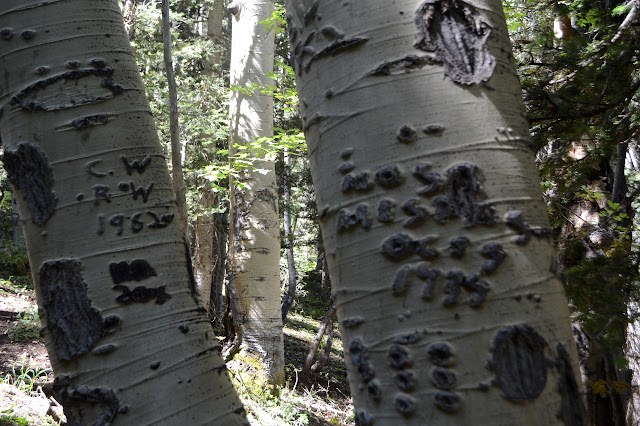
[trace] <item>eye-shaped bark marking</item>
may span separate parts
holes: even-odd
[[[434,402],[437,407],[442,410],[446,412],[453,412],[457,411],[460,407],[461,403],[461,399],[459,395],[454,392],[448,391],[440,391],[435,394],[434,398]]]
[[[423,127],[423,132],[428,135],[433,135],[438,134],[444,131],[445,127],[441,125],[437,124],[430,124]]]
[[[87,286],[82,277],[82,261],[75,259],[64,259],[60,260],[45,262],[40,269],[40,289],[42,293],[47,329],[51,334],[57,356],[61,359],[68,361],[78,355],[85,353],[106,334],[114,329],[119,322],[118,317],[112,316],[105,318],[101,316],[99,311],[93,308],[87,294]]]
[[[495,381],[502,391],[505,398],[511,401],[532,401],[540,395],[546,386],[547,376],[547,362],[544,352],[547,345],[546,341],[529,324],[519,324],[502,328],[498,333],[494,341],[493,357],[489,364],[489,369],[495,373],[496,377]]]
[[[105,114],[97,114],[95,115],[85,116],[77,118],[72,121],[72,126],[77,130],[105,124],[109,121],[109,115]]]
[[[9,28],[5,28],[1,30],[0,31],[0,39],[7,41],[12,39],[14,35],[12,30]]]
[[[37,82],[22,90],[10,100],[10,104],[18,106],[28,111],[49,111],[63,109],[85,104],[100,102],[114,97],[124,92],[124,88],[112,82],[114,70],[99,63],[94,63],[95,59],[91,63],[96,68],[83,68],[65,72]],[[61,96],[62,92],[66,96]]]
[[[346,148],[348,149],[344,149],[340,154],[341,158],[345,160],[347,160],[353,155],[354,149],[352,148]]]
[[[441,64],[441,62],[430,56],[408,55],[401,59],[390,61],[386,61],[379,66],[374,70],[368,73],[370,76],[385,76],[405,74],[414,70],[419,69],[428,64]]]
[[[355,167],[355,166],[353,163],[349,162],[342,162],[338,167],[338,171],[343,174],[346,174],[352,171]]]
[[[449,343],[445,342],[435,342],[428,346],[427,350],[427,354],[430,361],[434,364],[439,366],[448,367],[454,364],[454,360],[455,352],[453,348]]]
[[[57,205],[57,199],[53,190],[54,179],[52,169],[44,152],[38,146],[25,142],[19,144],[15,151],[5,150],[3,161],[9,180],[15,188],[21,190],[33,222],[42,225],[47,221],[54,212]]]
[[[116,417],[119,411],[119,402],[113,390],[105,387],[91,388],[83,385],[77,386],[72,386],[72,377],[63,375],[55,378],[53,385],[53,389],[55,397],[64,407],[64,413],[67,418],[68,424],[73,425],[110,425]]]
[[[416,21],[419,31],[419,39],[415,47],[422,50],[436,53],[436,58],[445,63],[445,74],[455,82],[467,85],[478,84],[489,80],[493,73],[497,62],[486,45],[487,40],[491,33],[491,27],[472,5],[460,0],[427,0],[417,11]]]
[[[507,256],[502,247],[499,243],[494,242],[490,242],[482,246],[481,255],[488,260],[484,262],[481,267],[482,273],[489,275],[495,272],[500,266],[503,262]]]

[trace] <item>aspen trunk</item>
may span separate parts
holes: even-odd
[[[576,378],[577,358],[564,294],[553,270],[553,249],[522,100],[501,5],[499,0],[378,0],[366,2],[287,0],[287,23],[326,252],[348,368],[357,424],[467,425],[510,424],[529,425],[584,424],[583,395]]]
[[[273,159],[253,157],[252,165],[244,170],[231,185],[230,198],[232,203],[231,212],[230,242],[231,292],[235,329],[239,336],[242,347],[262,361],[268,382],[277,385],[284,383],[284,356],[282,323],[280,308],[279,260],[280,256],[279,223],[275,170]],[[273,70],[274,54],[274,33],[266,31],[261,22],[271,17],[274,6],[271,0],[247,0],[229,5],[233,16],[231,75],[231,85],[245,88],[255,83],[262,86],[274,83],[266,75]],[[235,144],[248,146],[259,138],[271,136],[273,125],[273,99],[271,95],[260,94],[259,88],[251,93],[232,91],[230,103],[230,154],[238,152]]]
[[[3,161],[19,204],[47,348],[56,377],[53,388],[71,425],[109,424],[116,425],[242,424],[247,422],[218,351],[219,347],[197,295],[166,164],[116,0],[3,0],[0,5],[0,67],[3,77],[0,83],[0,135],[6,150]]]
[[[285,253],[287,262],[288,280],[288,286],[281,307],[281,312],[282,320],[284,323],[289,309],[293,303],[295,296],[298,276],[295,264],[293,245],[293,237],[291,219],[291,204],[290,171],[290,155],[287,149],[284,153],[283,193],[284,203],[283,221],[285,244]]]

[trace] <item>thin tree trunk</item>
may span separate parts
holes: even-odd
[[[123,15],[125,27],[126,32],[130,41],[134,39],[135,35],[136,23],[136,0],[123,0]]]
[[[329,360],[330,354],[332,348],[333,338],[333,317],[329,322],[326,330],[327,340],[323,352],[321,356],[311,367],[311,372],[316,373],[322,369],[326,364]]]
[[[501,2],[497,0],[375,0],[364,2],[286,0],[287,22],[322,229],[352,392],[356,424],[399,424],[416,425],[512,423],[522,425],[585,424],[581,388],[576,379],[577,357],[562,287],[550,268],[553,257],[548,218],[542,196]]]
[[[296,291],[298,277],[294,259],[293,241],[293,237],[291,225],[291,199],[290,176],[290,155],[287,148],[285,149],[284,156],[283,194],[284,200],[283,214],[285,247],[285,252],[287,261],[288,277],[289,281],[287,291],[281,307],[282,322],[285,321],[288,311],[294,300]]]
[[[225,9],[225,0],[215,0],[211,6],[209,7],[207,21],[207,37],[214,42],[216,48],[208,59],[209,63],[209,69],[216,65],[221,66],[221,53],[223,49],[222,43],[223,41],[223,21]]]
[[[214,205],[215,201],[214,195],[210,191],[205,188],[199,202],[199,211],[197,215],[195,223],[194,260],[194,274],[201,299],[209,313],[213,279],[214,263],[214,248],[215,230],[212,209]]]
[[[303,367],[303,372],[307,373],[319,371],[323,364],[314,365],[314,359],[323,337],[328,327],[332,329],[332,324],[334,316],[335,316],[336,308],[335,302],[332,302],[319,328],[315,338],[310,344],[310,348]],[[312,368],[316,366],[315,370]]]
[[[177,89],[173,67],[172,56],[171,27],[170,17],[169,0],[162,0],[162,7],[163,40],[164,54],[164,61],[167,79],[169,96],[169,109],[172,169],[172,181],[177,203],[179,218],[187,242],[189,237],[185,184],[182,166],[183,161],[182,154],[182,148],[180,142],[177,97]]]
[[[14,189],[24,227],[45,341],[55,376],[54,391],[71,425],[148,425],[243,424],[247,421],[219,353],[219,346],[198,300],[182,229],[174,218],[177,211],[170,178],[117,0],[3,0],[0,4],[0,108],[0,138],[6,147],[3,162]]]

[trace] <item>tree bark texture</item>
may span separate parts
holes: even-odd
[[[135,35],[136,15],[136,0],[123,0],[123,15],[125,26],[125,30],[127,34],[130,41],[134,39]]]
[[[0,135],[5,146],[4,163],[19,203],[47,348],[55,374],[54,391],[71,425],[109,425],[243,424],[247,421],[219,353],[219,347],[197,295],[186,244],[180,224],[169,174],[128,39],[117,0],[3,0],[0,5],[0,67],[3,77],[0,83]]]
[[[205,188],[202,193],[199,203],[199,211],[197,215],[195,223],[194,274],[200,296],[209,313],[214,269],[214,241],[216,234],[212,211],[215,201],[215,197],[212,191]]]
[[[297,280],[298,276],[295,264],[293,245],[293,239],[291,215],[291,190],[289,181],[290,177],[290,155],[287,148],[285,149],[284,156],[284,175],[282,180],[283,184],[283,192],[284,204],[283,221],[285,244],[285,254],[287,262],[288,280],[288,284],[281,307],[281,312],[282,320],[284,323],[289,309],[293,303],[295,296],[297,285]]]
[[[168,87],[169,99],[170,136],[172,172],[172,182],[175,194],[178,210],[179,221],[183,228],[185,238],[188,242],[188,223],[185,182],[182,165],[183,161],[182,148],[180,142],[177,90],[172,58],[171,24],[170,17],[169,0],[163,0],[162,5],[163,49],[164,62]]]
[[[546,209],[542,201],[537,170],[501,4],[499,0],[412,0],[356,2],[304,0],[287,0],[287,22],[322,229],[354,403],[357,425],[413,424],[417,425],[518,423],[524,425],[585,424],[582,389],[576,380],[577,360],[566,301],[553,269],[553,252]]]
[[[223,48],[223,21],[225,9],[225,0],[215,0],[211,6],[209,7],[207,21],[207,37],[216,44],[217,48],[211,55],[209,59],[209,64],[208,68],[213,68],[213,66],[221,66],[222,52]]]
[[[273,384],[282,384],[284,380],[284,356],[282,322],[280,310],[280,291],[279,268],[280,248],[275,167],[272,159],[255,157],[252,166],[242,171],[231,185],[230,198],[232,203],[231,214],[230,240],[231,294],[235,327],[241,340],[242,347],[262,361],[268,381]],[[244,87],[257,83],[261,85],[274,84],[266,75],[273,70],[274,52],[274,33],[267,31],[259,22],[271,17],[274,6],[271,0],[249,0],[235,3],[231,6],[233,26],[232,35],[231,84]],[[259,89],[250,94],[232,91],[230,102],[230,154],[237,152],[236,145],[249,145],[259,138],[271,136],[273,125],[273,98],[269,95],[260,94]]]

